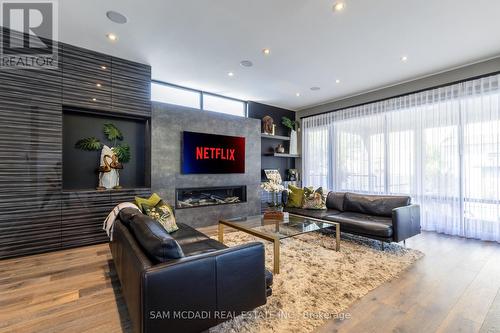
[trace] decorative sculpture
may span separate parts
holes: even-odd
[[[122,188],[119,184],[119,170],[123,168],[123,163],[130,161],[130,149],[129,145],[124,143],[116,144],[124,138],[120,130],[114,125],[110,123],[105,123],[103,129],[104,134],[109,141],[113,142],[114,147],[110,147],[101,143],[98,138],[92,137],[84,138],[78,141],[75,145],[76,148],[88,151],[94,151],[101,150],[100,163],[98,170],[99,174],[99,183],[98,190],[115,189]]]
[[[264,117],[263,117],[262,121],[263,125],[263,133],[271,135],[274,135],[275,133],[275,127],[274,123],[273,118],[268,115]]]

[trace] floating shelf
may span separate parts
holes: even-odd
[[[261,138],[265,138],[277,140],[282,140],[289,141],[290,139],[290,137],[285,136],[273,135],[262,133],[261,134]]]
[[[300,155],[296,154],[277,153],[276,153],[267,153],[263,154],[266,156],[270,156],[286,158],[300,158]]]

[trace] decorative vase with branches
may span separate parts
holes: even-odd
[[[98,170],[99,172],[99,185],[97,189],[100,190],[115,188],[113,189],[122,188],[119,184],[119,170],[123,168],[123,164],[129,162],[131,158],[130,147],[128,144],[120,142],[123,140],[123,134],[113,123],[106,123],[103,127],[103,132],[105,136],[111,144],[111,148],[103,143],[95,137],[89,137],[78,140],[75,145],[75,148],[87,151],[96,151],[101,150],[100,165]]]
[[[297,150],[297,133],[300,129],[300,122],[296,120],[291,120],[290,118],[286,117],[282,117],[282,124],[289,129],[290,129],[290,139],[289,154],[295,155],[298,153]]]

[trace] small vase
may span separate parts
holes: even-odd
[[[297,133],[295,130],[291,130],[290,135],[290,143],[289,154],[296,155],[297,153]]]

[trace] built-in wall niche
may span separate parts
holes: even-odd
[[[120,129],[124,138],[123,142],[127,143],[130,147],[131,159],[120,172],[120,185],[124,188],[135,188],[150,187],[150,118],[141,118],[110,114],[103,115],[102,112],[97,113],[90,110],[63,107],[63,190],[88,190],[95,189],[98,185],[98,168],[101,151],[85,151],[75,148],[75,143],[82,138],[89,137],[95,137],[105,144],[112,147],[103,132],[103,125],[110,122]]]

